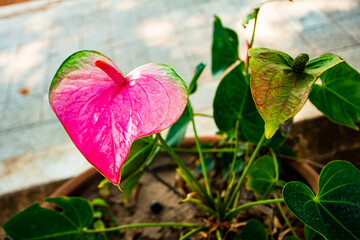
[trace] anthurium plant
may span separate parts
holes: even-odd
[[[279,178],[278,154],[284,155],[284,143],[287,137],[284,125],[289,124],[308,99],[332,121],[357,130],[360,119],[360,74],[343,59],[335,54],[326,54],[311,60],[306,52],[294,58],[281,51],[264,48],[253,48],[257,20],[261,4],[243,20],[244,26],[250,21],[255,21],[252,37],[248,45],[248,55],[245,61],[239,58],[239,41],[235,31],[224,27],[217,16],[214,20],[211,69],[213,76],[219,83],[213,103],[213,118],[223,139],[218,145],[206,149],[200,144],[194,119],[195,114],[188,96],[197,91],[197,81],[206,64],[198,64],[193,78],[188,87],[172,67],[162,64],[148,64],[138,67],[125,76],[109,58],[95,51],[84,51],[76,52],[64,61],[53,78],[49,92],[50,105],[73,142],[86,159],[110,182],[122,188],[125,203],[142,175],[144,168],[152,163],[159,152],[167,152],[178,165],[177,173],[182,177],[190,190],[188,197],[183,202],[197,205],[208,219],[201,224],[183,222],[137,223],[107,228],[103,221],[97,218],[94,209],[108,206],[103,200],[97,199],[91,202],[79,197],[68,197],[50,198],[45,201],[57,205],[62,211],[45,208],[36,203],[9,219],[3,227],[9,239],[107,239],[106,233],[134,227],[178,227],[190,229],[178,239],[187,239],[201,232],[203,237],[209,239],[226,239],[259,240],[274,239],[261,222],[250,218],[245,226],[232,225],[235,217],[239,212],[256,205],[270,205],[276,207],[291,231],[285,239],[300,239],[284,211],[285,205],[304,225],[305,240],[325,239],[332,240],[360,240],[360,171],[349,162],[337,160],[329,163],[321,170],[317,193],[301,182],[285,182]],[[200,163],[201,180],[183,162],[177,154],[188,124],[192,124]],[[204,152],[226,153],[230,158],[225,167],[226,189],[216,189],[210,184],[208,173],[211,163],[204,158]],[[241,190],[252,192],[254,201],[239,204]],[[165,139],[160,132],[169,128]],[[282,189],[282,196],[276,195],[276,190]]]

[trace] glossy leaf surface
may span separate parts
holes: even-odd
[[[121,169],[120,174],[121,172],[120,177],[121,177],[120,182],[124,182],[125,181],[131,176],[134,174],[143,167],[155,143],[155,140],[150,137],[152,136],[145,136],[147,137],[140,138],[134,141],[132,145],[131,146],[129,154],[124,164]]]
[[[81,233],[81,229],[85,227],[89,227],[93,219],[93,211],[91,205],[84,199],[75,197],[67,198],[59,197],[61,198],[54,198],[46,199],[47,202],[56,204],[62,209],[62,213],[57,212],[49,209],[40,207],[39,203],[36,203],[27,208],[10,219],[2,226],[8,236],[15,240],[20,239],[70,239],[68,240],[77,239],[86,239]]]
[[[347,239],[348,240],[360,240],[360,171],[350,163],[345,161],[333,161],[325,166],[322,171],[319,178],[319,193],[315,196],[308,186],[300,182],[292,182],[285,185],[283,192],[283,196],[286,204],[293,214],[307,225],[322,235],[329,240]]]
[[[243,70],[243,63],[229,73],[222,79],[217,88],[215,96],[213,105],[214,113],[214,119],[217,126],[221,131],[226,132],[231,131],[235,125],[236,120],[242,117],[242,115],[248,91],[248,85],[242,72]]]
[[[255,219],[248,221],[246,225],[242,228],[241,233],[234,238],[237,240],[267,240],[267,234],[264,227],[261,222]]]
[[[219,129],[224,132],[229,132],[234,129],[236,120],[239,119],[239,127],[240,135],[244,141],[249,141],[255,144],[257,144],[264,132],[264,122],[257,109],[251,95],[250,88],[243,73],[243,64],[241,64],[230,72],[222,79],[217,88],[213,104],[214,118],[216,124]],[[281,145],[286,140],[279,130],[274,138],[264,143],[264,145],[275,148]]]
[[[220,18],[215,16],[213,26],[213,31],[212,54],[212,70],[213,78],[218,79],[223,72],[231,65],[237,60],[239,59],[238,50],[238,45],[239,43],[237,35],[233,30],[223,27]]]
[[[252,48],[249,52],[251,57],[250,59],[251,79],[250,84],[253,97],[258,110],[265,122],[265,134],[266,138],[271,138],[282,123],[297,114],[306,102],[312,86],[318,77],[327,70],[344,61],[341,58],[332,54],[326,54],[321,56],[306,63],[304,72],[299,73],[293,71],[293,66],[294,60],[288,55],[280,51],[263,48]]]
[[[355,123],[360,122],[360,76],[359,72],[346,63],[344,62],[329,70],[322,74],[320,77],[322,84],[314,84],[309,96],[310,101],[323,113],[334,122],[345,125],[351,128],[358,130],[358,128]]]
[[[190,116],[188,107],[185,107],[185,109],[181,116],[180,117],[170,128],[168,133],[166,137],[166,141],[168,145],[172,147],[176,147],[180,145],[181,141],[184,139],[186,132],[187,127],[189,122],[190,122]]]
[[[197,89],[197,82],[202,73],[206,66],[206,64],[205,63],[201,63],[199,64],[198,64],[195,70],[195,73],[192,79],[189,84],[189,88],[188,89],[189,95],[195,93],[195,92]]]
[[[308,240],[325,240],[325,238],[318,233],[307,226],[305,226],[304,231],[305,235],[305,239]]]
[[[133,190],[137,185],[139,181],[143,174],[143,171],[138,171],[138,172],[134,174],[125,180],[127,181],[124,182],[123,199],[124,203],[128,203],[129,200],[133,191]]]
[[[180,116],[186,106],[187,98],[187,90],[185,84],[172,68],[166,65],[158,64],[147,64],[134,69],[125,77],[112,61],[98,52],[90,51],[80,51],[70,56],[59,68],[50,86],[49,98],[51,106],[74,143],[89,162],[114,184],[118,184],[120,179],[120,170],[129,152],[131,144],[135,139],[158,132],[172,125]]]
[[[253,191],[257,199],[265,199],[271,192],[274,188],[277,182],[274,161],[271,157],[266,155],[266,156],[261,157],[255,161],[255,162],[250,168],[247,176],[248,180],[246,184],[246,188]]]

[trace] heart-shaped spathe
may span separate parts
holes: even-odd
[[[147,64],[134,69],[125,77],[110,59],[95,51],[80,51],[67,58],[57,71],[50,86],[49,97],[50,104],[68,134],[76,146],[88,161],[100,172],[114,184],[118,184],[120,180],[120,170],[127,157],[131,144],[135,139],[162,131],[173,124],[181,115],[187,103],[187,89],[185,84],[171,67],[161,64]]]

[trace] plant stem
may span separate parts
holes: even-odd
[[[198,152],[200,160],[202,170],[205,184],[207,192],[210,198],[213,199],[211,190],[208,178],[207,173],[206,167],[202,151],[197,133],[197,132],[194,119],[193,111],[190,100],[188,98],[188,101],[187,106],[189,111],[190,119],[192,123],[193,129],[196,145]]]
[[[275,173],[275,181],[278,181],[279,177],[279,171],[278,164],[275,152],[274,151],[272,148],[269,148],[269,149],[271,153],[274,165]]]
[[[232,148],[213,148],[205,149],[207,148],[201,150],[203,151],[201,152],[206,153],[213,153],[230,152],[234,152],[234,149]],[[172,149],[176,152],[184,152],[197,153],[198,151],[197,149],[189,148],[174,148]],[[241,148],[240,148],[237,150],[245,150]]]
[[[180,240],[185,240],[199,232],[207,228],[205,227],[201,227],[194,229],[189,232],[179,239]]]
[[[162,146],[175,161],[179,167],[188,178],[192,180],[191,181],[195,183],[198,188],[198,189],[204,196],[208,203],[212,206],[214,205],[214,201],[213,201],[212,197],[208,196],[208,195],[205,189],[188,169],[182,161],[169,145],[166,142],[163,138],[160,133],[157,133],[158,138],[160,141],[162,145]]]
[[[295,237],[299,238],[299,237],[296,233],[296,232],[292,226],[290,222],[290,221],[286,215],[280,202],[278,202],[276,203],[281,215],[286,223],[290,229],[290,230]],[[277,196],[274,192],[274,195],[277,199]]]
[[[216,232],[216,236],[218,240],[222,240],[221,234],[219,229],[217,229]]]
[[[248,163],[244,169],[239,180],[235,189],[231,196],[230,200],[227,204],[227,207],[225,208],[230,208],[234,200],[237,193],[238,192],[239,192],[242,185],[248,172],[250,167],[255,159],[261,147],[261,146],[265,139],[265,135],[263,133],[263,135],[259,141]],[[237,202],[237,200],[235,204],[236,206]]]
[[[208,114],[198,113],[193,113],[194,116],[199,116],[204,117],[213,118],[213,116]]]
[[[124,225],[113,227],[102,229],[82,229],[82,232],[87,234],[96,233],[109,232],[121,230],[130,228],[147,227],[186,227],[190,228],[199,227],[201,226],[198,224],[189,223],[175,222],[166,222],[162,223],[140,223]]]
[[[236,175],[234,170],[237,156],[238,146],[238,133],[240,121],[240,119],[239,117],[236,121],[235,126],[235,142],[233,152],[233,157],[231,165],[230,164],[229,177],[228,186],[226,190],[225,197],[225,202],[226,204],[230,195],[231,190],[233,186],[235,178]]]
[[[282,198],[278,198],[274,199],[260,200],[258,201],[246,203],[238,207],[233,209],[230,211],[225,215],[225,219],[236,214],[240,211],[244,209],[248,208],[252,206],[267,204],[282,202],[284,202],[284,199]]]

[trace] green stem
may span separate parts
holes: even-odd
[[[250,167],[255,159],[261,147],[261,146],[265,139],[265,135],[263,135],[259,141],[248,163],[242,173],[242,174],[232,195],[229,202],[227,204],[227,210],[231,206],[234,200],[237,193],[238,192],[239,192],[242,185],[248,172]],[[237,204],[236,202],[235,204]]]
[[[236,121],[235,126],[235,142],[233,152],[233,157],[231,165],[230,164],[229,177],[228,186],[226,190],[225,197],[225,203],[227,203],[230,195],[230,193],[234,183],[236,175],[234,170],[237,156],[238,148],[238,133],[240,121],[239,117]]]
[[[182,237],[178,240],[185,240],[199,232],[207,228],[205,227],[200,227],[195,229],[194,229],[186,234]]]
[[[275,173],[275,181],[278,181],[279,177],[279,171],[277,159],[276,155],[273,149],[271,148],[269,148],[270,151],[272,155],[274,165]]]
[[[194,116],[199,116],[204,117],[213,118],[213,116],[208,114],[198,113],[193,113]]]
[[[200,227],[200,225],[198,224],[189,223],[175,222],[165,222],[163,223],[141,223],[124,225],[113,227],[102,229],[85,229],[87,228],[82,229],[82,232],[86,234],[99,233],[105,232],[109,232],[121,230],[130,228],[149,227],[185,227],[189,228]]]
[[[286,215],[284,211],[282,205],[281,207],[281,203],[278,202],[276,203],[281,215],[286,223],[290,229],[290,230],[295,237],[299,238],[299,236],[297,235],[295,230],[291,224],[290,221]],[[277,195],[275,194],[274,195],[277,199]]]
[[[259,10],[260,9],[256,10],[255,15],[254,24],[251,40],[249,44],[249,49],[251,49],[253,45],[255,36],[257,22]],[[246,73],[246,79],[248,82],[249,74],[249,61],[246,66],[245,75]],[[248,59],[250,59],[249,55],[248,57],[247,55]]]
[[[203,151],[201,152],[206,153],[215,153],[230,152],[234,152],[234,149],[232,148],[213,148],[205,149],[207,148],[201,150]],[[174,148],[172,149],[176,152],[186,152],[197,153],[198,151],[197,149],[191,148]],[[239,150],[242,150],[240,147]]]
[[[188,169],[182,161],[169,145],[166,142],[163,138],[160,133],[156,133],[156,134],[162,145],[162,146],[175,161],[179,167],[183,172],[191,181],[195,183],[198,189],[204,196],[207,201],[210,205],[211,206],[213,206],[214,200],[213,202],[212,197],[209,196],[204,188],[194,176]]]
[[[206,167],[202,151],[197,133],[197,132],[194,119],[193,110],[189,98],[188,101],[187,106],[189,111],[190,119],[192,123],[193,129],[196,145],[198,152],[200,160],[202,170],[205,184],[207,192],[210,198],[212,199],[212,195],[210,186],[208,178],[207,173]]]
[[[216,236],[218,240],[222,240],[221,234],[219,229],[217,229],[216,232]]]
[[[230,211],[225,215],[225,219],[227,219],[235,215],[240,211],[250,207],[253,206],[267,204],[282,202],[284,202],[284,199],[282,198],[278,198],[274,199],[260,200],[258,201],[246,203],[233,209]]]

